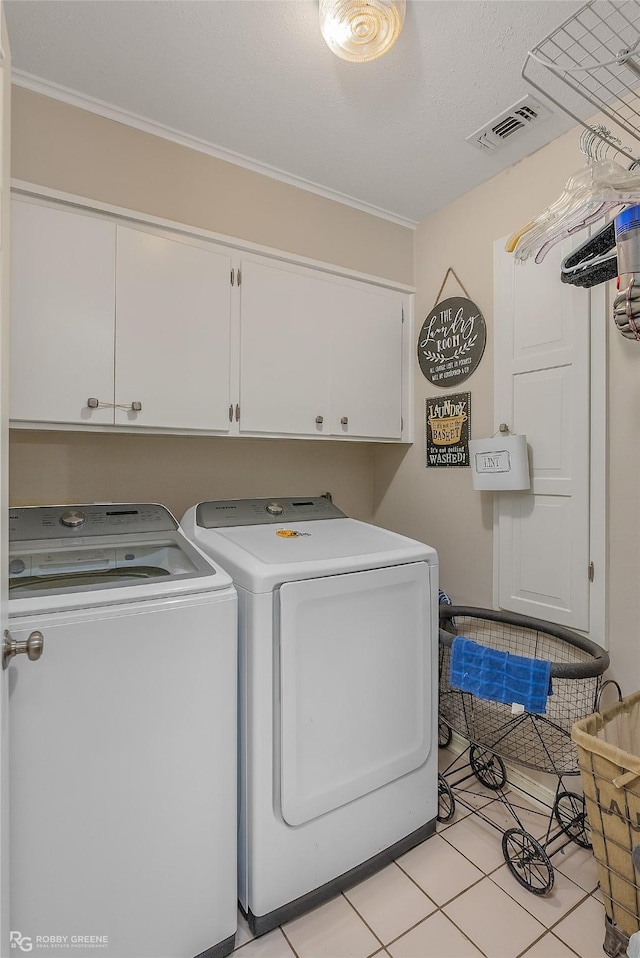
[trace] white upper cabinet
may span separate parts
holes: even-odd
[[[103,424],[114,421],[111,406],[92,408],[87,405],[89,397],[113,404],[115,280],[115,223],[95,217],[21,201],[12,201],[11,349],[12,365],[10,415],[13,420],[70,423]]]
[[[273,265],[244,260],[241,269],[240,371],[240,428],[242,432],[302,434],[322,434],[328,432],[330,331],[328,327],[331,307],[331,287],[324,279],[284,264]]]
[[[335,283],[333,296],[330,377],[330,430],[332,434],[357,436],[367,438],[399,439],[402,433],[403,295],[380,287],[351,283]]]
[[[174,429],[221,431],[229,429],[230,384],[229,377],[231,270],[231,257],[200,246],[117,225],[116,293],[115,422],[119,424]]]
[[[346,436],[364,438],[399,439],[402,431],[402,393],[403,295],[383,288],[287,264],[242,261],[240,356],[240,432]]]
[[[11,420],[44,423],[118,425],[183,430],[229,431],[229,379],[231,259],[208,246],[118,225],[112,221],[63,209],[16,200],[13,204],[12,251],[12,373]]]
[[[245,253],[181,229],[167,229],[114,214],[100,214],[20,197],[14,200],[12,263],[12,382],[11,419],[14,425],[32,424],[239,435],[396,441],[409,438],[410,429],[403,430],[403,409],[410,410],[410,296],[381,285],[255,253]]]

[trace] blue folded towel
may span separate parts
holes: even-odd
[[[457,635],[452,644],[450,670],[450,683],[452,687],[471,693],[479,698],[511,705],[515,703],[522,705],[527,712],[543,715],[547,709],[547,696],[552,694],[551,677],[551,662],[544,660],[532,659],[493,649]]]

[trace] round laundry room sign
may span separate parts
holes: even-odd
[[[474,372],[482,357],[486,343],[486,323],[480,310],[471,300],[461,297],[452,297],[437,304],[426,318],[420,331],[417,350],[419,365],[424,376],[433,384],[440,387],[454,387],[464,381]]]

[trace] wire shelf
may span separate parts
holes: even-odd
[[[640,3],[636,0],[590,0],[533,48],[528,54],[522,72],[523,79],[581,125],[586,126],[585,120],[556,98],[548,89],[551,76],[557,78],[636,140],[640,143]],[[630,160],[636,160],[633,152],[618,148]],[[604,131],[603,139],[609,139]]]

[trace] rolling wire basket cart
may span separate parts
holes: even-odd
[[[462,606],[441,605],[439,643],[439,746],[449,745],[453,730],[470,742],[466,749],[452,761],[438,778],[439,803],[438,820],[444,823],[454,817],[456,802],[502,833],[502,851],[509,870],[523,887],[535,894],[544,895],[553,888],[554,873],[550,858],[572,842],[590,850],[592,844],[583,796],[565,787],[564,778],[581,774],[571,736],[572,724],[594,712],[604,673],[610,664],[608,654],[595,643],[562,627],[522,615]],[[452,641],[457,634],[494,649],[529,658],[550,661],[553,693],[547,700],[547,713],[535,714],[452,688],[449,679]],[[518,813],[523,811],[507,793],[505,760],[525,768],[554,775],[557,779],[553,805],[540,812],[543,834],[536,838],[524,828]],[[514,825],[505,830],[473,804],[473,791],[464,784],[476,780],[496,794]],[[519,788],[521,792],[539,804],[537,797]]]

